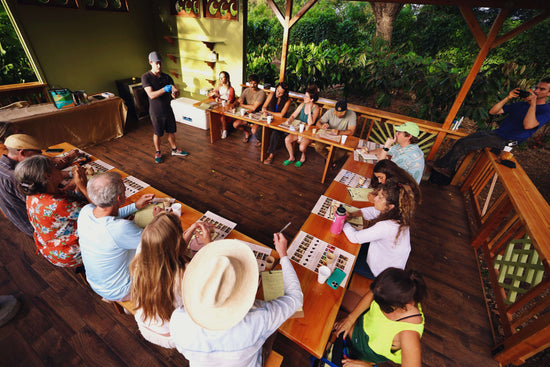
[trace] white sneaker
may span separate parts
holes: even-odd
[[[221,137],[222,139],[226,139],[227,137],[227,130],[223,130],[222,133]]]

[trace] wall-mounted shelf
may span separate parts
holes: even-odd
[[[175,76],[175,78],[179,79],[179,75],[180,75],[178,71],[170,69],[167,71],[174,76]]]
[[[217,39],[205,37],[204,36],[190,37],[167,36],[162,37],[166,40],[173,46],[175,45],[175,41],[179,39],[196,42],[201,42],[211,51],[213,51],[216,44],[219,44],[224,43],[225,39]]]
[[[174,54],[168,53],[166,55],[172,62],[177,63],[178,61],[179,56]]]
[[[204,79],[209,83],[210,83],[214,88],[216,84],[216,80],[214,79]]]

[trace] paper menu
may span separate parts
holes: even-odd
[[[317,272],[319,266],[325,265],[333,270],[337,267],[346,273],[346,276],[340,285],[341,287],[345,288],[351,272],[352,272],[355,256],[335,246],[321,240],[306,232],[300,231],[295,238],[288,249],[288,253],[291,260],[303,266],[312,271]],[[326,255],[329,252],[334,254],[334,260],[331,264],[327,264]]]
[[[334,212],[339,206],[341,204],[343,205],[347,212],[354,212],[360,209],[357,208],[328,197],[324,195],[321,195],[311,212],[327,219],[332,220],[334,219]]]
[[[133,195],[142,190],[150,185],[132,176],[128,176],[123,179],[123,182],[126,189],[125,193],[127,198]]]
[[[84,168],[88,166],[93,168],[95,172],[102,173],[109,171],[115,168],[111,165],[103,161],[99,160],[95,160],[84,165]]]
[[[369,187],[371,179],[362,176],[356,173],[349,171],[343,168],[337,175],[334,180],[343,184],[347,186],[355,188],[360,187]]]
[[[262,246],[247,242],[245,242],[251,249],[252,250],[257,261],[258,265],[259,272],[263,272],[266,268],[266,261],[267,257],[271,255],[271,249],[264,246]]]

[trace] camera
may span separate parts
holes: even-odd
[[[528,91],[523,90],[519,90],[518,93],[518,97],[523,99],[528,97],[530,96],[530,92]]]

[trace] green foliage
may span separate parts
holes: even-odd
[[[368,3],[345,2],[337,0],[322,0],[308,11],[302,19],[292,28],[287,63],[286,79],[293,90],[302,91],[310,84],[316,84],[321,90],[341,86],[345,95],[373,96],[377,107],[387,107],[396,99],[412,101],[412,106],[403,112],[411,116],[438,122],[444,121],[479,51],[478,46],[458,8],[450,6],[405,5],[396,20],[391,49],[380,40],[374,40],[375,20]],[[490,51],[457,116],[466,116],[482,124],[489,120],[488,109],[516,86],[528,88],[545,76],[550,76],[550,65],[545,47],[550,34],[550,18]],[[248,73],[257,72],[266,83],[278,80],[278,65],[271,62],[281,58],[282,28],[272,13],[261,2],[251,4],[249,23]],[[515,10],[503,26],[502,34],[516,27],[524,21],[533,17],[536,11]],[[494,9],[478,8],[473,11],[486,34],[498,13]],[[294,7],[294,15],[305,1],[297,2]]]
[[[37,79],[15,32],[7,14],[0,3],[0,85],[13,84],[36,81]]]

